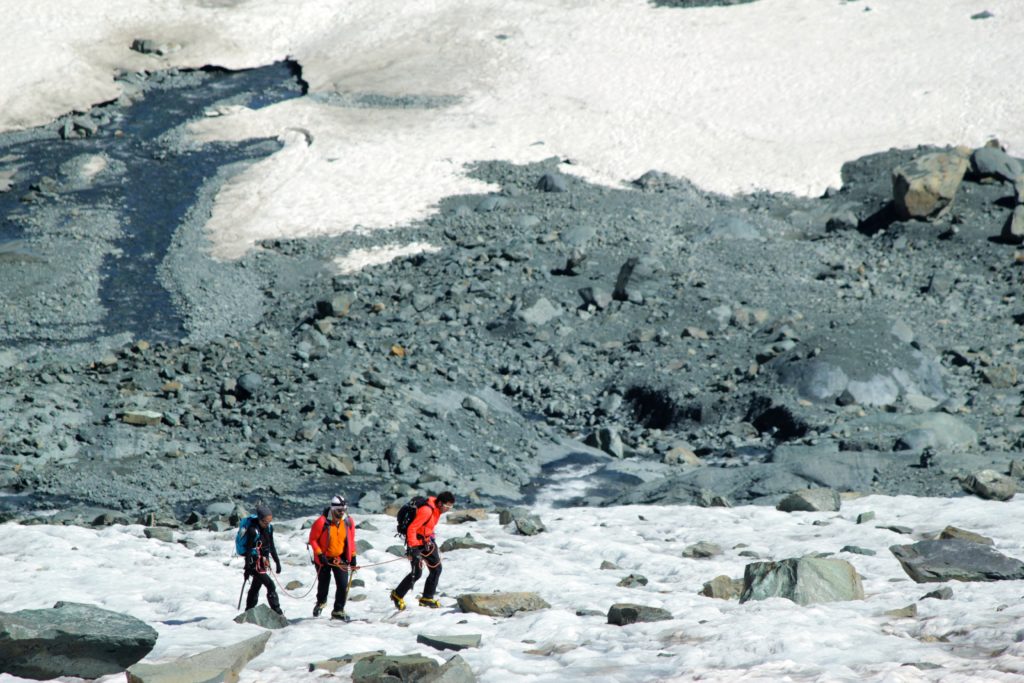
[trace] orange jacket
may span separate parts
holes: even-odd
[[[415,517],[408,527],[406,534],[406,542],[409,547],[420,547],[428,540],[433,539],[434,529],[442,512],[436,502],[436,497],[431,496],[427,499],[427,503],[418,509]]]
[[[315,562],[319,564],[319,555],[323,554],[332,559],[340,558],[349,563],[356,555],[356,545],[354,520],[347,515],[336,523],[331,523],[326,515],[321,515],[314,523],[310,530],[308,542],[312,548]]]

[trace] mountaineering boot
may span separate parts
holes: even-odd
[[[399,596],[395,590],[390,593],[390,597],[396,608],[400,611],[404,610],[406,606],[405,602],[402,597]]]
[[[351,620],[349,616],[342,610],[336,610],[331,613],[331,620],[337,620],[347,622]]]
[[[314,607],[312,613],[313,617],[319,617],[326,604],[325,602],[317,602]]]
[[[276,595],[268,595],[268,602],[271,609],[276,613],[283,616],[283,611],[280,605],[279,600]]]
[[[427,607],[434,609],[439,608],[441,605],[437,599],[433,598],[420,597],[418,602],[420,606]]]

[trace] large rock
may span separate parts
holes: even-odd
[[[231,683],[238,681],[240,672],[248,662],[263,653],[271,634],[267,632],[230,646],[216,648],[194,655],[159,664],[135,664],[127,670],[127,683],[206,683],[212,681]]]
[[[968,159],[957,153],[938,152],[924,155],[913,160],[908,165],[895,168],[892,175],[894,205],[900,219],[929,219],[938,217],[948,211],[957,190],[969,165]]]
[[[492,616],[508,617],[518,612],[527,611],[535,611],[550,608],[550,605],[537,594],[529,592],[483,593],[465,594],[458,596],[457,601],[459,608],[464,612],[469,612]]]
[[[479,647],[482,636],[478,634],[450,635],[437,635],[419,634],[417,637],[417,643],[421,643],[439,650],[459,650]]]
[[[784,512],[807,511],[815,512],[820,511],[838,511],[841,505],[840,496],[836,491],[826,488],[813,488],[796,491],[790,494],[777,504],[777,509]]]
[[[699,594],[708,597],[728,600],[739,597],[743,589],[743,579],[734,579],[726,575],[720,575],[709,581],[704,583],[702,589]]]
[[[670,620],[674,617],[668,610],[661,608],[629,603],[616,603],[610,607],[607,617],[607,623],[620,626],[643,622],[650,622],[666,620]]]
[[[157,631],[138,619],[90,605],[59,601],[52,609],[25,610],[11,613],[0,613],[0,671],[25,678],[44,680],[67,676],[91,679],[123,671],[146,656],[156,644]]]
[[[996,178],[1000,180],[1012,183],[1024,172],[1024,168],[1018,160],[1012,157],[997,146],[986,145],[975,150],[970,157],[972,171],[979,176]]]
[[[827,331],[818,331],[797,342],[768,363],[778,374],[782,382],[794,388],[802,398],[817,403],[851,402],[867,406],[885,406],[895,404],[901,396],[912,395],[941,400],[946,396],[942,379],[942,369],[938,362],[913,344],[914,336],[899,322],[873,313],[840,321]]]
[[[461,549],[493,549],[493,545],[478,541],[468,533],[462,537],[452,538],[445,541],[441,546],[441,551],[444,552]]]
[[[414,655],[394,656],[384,655],[366,657],[356,662],[353,670],[352,679],[353,683],[379,683],[383,681],[415,681],[422,680],[440,669],[439,664],[432,659],[421,655]]]
[[[258,604],[258,605],[236,616],[234,620],[237,623],[251,623],[269,629],[277,629],[285,627],[289,625],[289,621],[284,615],[276,613],[268,606],[264,604]]]
[[[477,679],[469,665],[460,655],[454,655],[447,662],[434,672],[427,674],[424,678],[420,679],[419,683],[475,683]]]
[[[864,599],[863,587],[859,576],[852,565],[844,560],[826,558],[805,557],[787,559],[776,562],[757,562],[746,565],[744,576],[744,588],[740,599],[741,603],[753,600],[761,600],[773,597],[782,597],[802,605],[828,602]]]
[[[1014,497],[1016,490],[1016,482],[1012,478],[989,469],[975,472],[964,479],[961,483],[963,489],[981,498],[989,500],[1006,501]]]
[[[894,545],[889,548],[908,575],[918,583],[955,580],[964,581],[1024,580],[1024,562],[1001,554],[989,546],[958,539],[922,541],[908,545]]]

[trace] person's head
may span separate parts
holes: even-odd
[[[455,502],[455,495],[449,491],[444,491],[436,495],[436,501],[441,508],[442,512],[446,512],[454,506]]]
[[[261,527],[265,528],[273,521],[273,515],[271,509],[266,505],[261,503],[256,506],[256,516]]]
[[[339,519],[344,516],[347,511],[347,502],[343,496],[339,495],[334,495],[331,500],[329,509],[329,513],[332,519]]]

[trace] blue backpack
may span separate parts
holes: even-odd
[[[259,518],[255,515],[250,515],[245,517],[241,520],[236,534],[235,543],[235,550],[238,555],[246,555],[246,541],[247,533],[250,527],[255,527],[257,538],[259,537],[261,530],[257,522]]]

